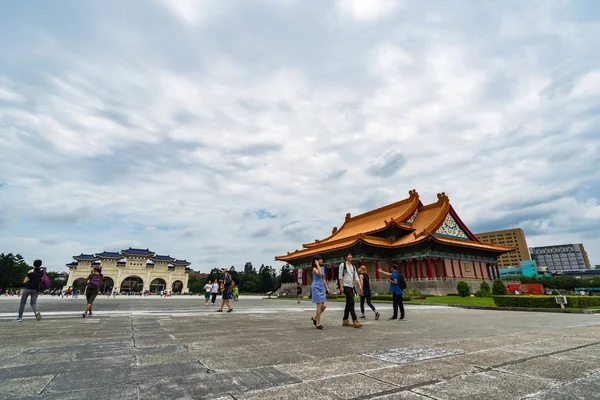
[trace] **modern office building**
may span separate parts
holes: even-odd
[[[502,279],[508,279],[520,276],[531,277],[535,277],[547,275],[551,275],[539,268],[534,260],[527,260],[520,262],[518,267],[503,268],[499,269],[500,277]]]
[[[519,267],[521,261],[532,260],[528,248],[524,232],[521,228],[517,228],[513,229],[478,233],[474,234],[478,239],[483,242],[493,243],[497,245],[515,248],[515,250],[500,256],[498,260],[498,267],[502,268]]]
[[[576,271],[577,270],[589,270],[591,267],[587,254],[582,243],[577,244],[567,244],[528,248],[532,257],[540,267],[547,267],[548,272]]]

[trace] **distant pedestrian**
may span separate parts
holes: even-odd
[[[211,296],[212,294],[211,300],[211,304],[214,305],[215,305],[217,294],[218,296],[219,289],[219,285],[217,281],[218,280],[215,280],[212,285],[212,291]]]
[[[396,263],[392,263],[390,267],[390,273],[386,272],[381,269],[378,270],[388,277],[387,280],[390,284],[390,292],[392,293],[393,301],[393,315],[389,320],[394,320],[398,319],[398,308],[400,311],[400,320],[403,320],[405,317],[405,313],[402,296],[403,292],[401,288],[402,285],[400,283],[403,279],[398,272],[398,268]]]
[[[364,265],[359,267],[358,271],[361,283],[362,283],[363,293],[360,297],[360,304],[361,316],[360,318],[364,319],[365,315],[364,306],[366,301],[367,304],[375,314],[375,320],[379,320],[380,314],[376,309],[372,303],[371,299],[370,278]]]
[[[340,289],[340,293],[344,293],[346,299],[346,303],[342,326],[353,326],[356,328],[362,327],[362,324],[358,322],[355,310],[354,291],[355,293],[354,282],[358,284],[360,293],[362,296],[362,284],[357,273],[356,269],[352,263],[353,255],[349,253],[345,255],[345,261],[339,265],[339,270],[338,277]],[[353,321],[351,324],[348,319],[350,314]]]
[[[86,319],[86,316],[92,317],[92,307],[93,303],[99,292],[103,276],[101,272],[102,268],[99,264],[93,267],[91,274],[87,278],[87,286],[85,292],[87,303],[86,308],[82,316]]]
[[[22,290],[21,295],[19,311],[18,316],[15,322],[23,322],[23,314],[27,300],[30,296],[30,305],[34,311],[37,322],[41,319],[41,314],[38,309],[37,304],[37,300],[39,293],[39,283],[45,272],[41,268],[42,264],[42,260],[35,260],[33,264],[34,268],[28,272],[24,280],[25,288]]]
[[[326,298],[327,293],[329,293],[329,289],[327,285],[326,273],[323,267],[322,268],[323,258],[319,255],[315,255],[311,263],[312,267],[313,279],[311,287],[312,299],[312,303],[316,304],[316,310],[315,315],[310,318],[317,329],[322,330],[326,329],[321,325],[321,316],[327,307]]]
[[[209,302],[211,296],[212,288],[211,280],[208,280],[206,284],[204,285],[205,295],[205,306],[207,306]]]
[[[227,269],[223,269],[224,277],[222,285],[222,302],[220,307],[216,312],[222,312],[225,305],[228,307],[228,312],[234,311],[229,301],[233,299],[233,287],[234,283]]]
[[[303,289],[302,291],[302,286],[299,284],[297,284],[297,302],[299,305],[301,300]]]
[[[238,302],[239,294],[239,286],[236,284],[233,289],[233,300],[234,302]]]

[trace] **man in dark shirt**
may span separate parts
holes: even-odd
[[[23,315],[27,299],[27,298],[31,296],[30,304],[35,314],[37,322],[41,319],[41,314],[38,309],[37,304],[37,299],[39,294],[38,289],[39,283],[45,272],[41,268],[42,264],[42,260],[34,260],[34,269],[30,270],[24,280],[25,286],[22,291],[20,304],[18,317],[15,322],[23,322]]]
[[[303,290],[301,285],[299,284],[297,284],[297,294],[298,304],[299,304],[301,299]]]

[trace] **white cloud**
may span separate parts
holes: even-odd
[[[191,25],[196,25],[204,23],[220,15],[223,11],[223,2],[216,0],[155,0],[160,4],[164,6],[167,10],[186,24]]]
[[[389,18],[393,12],[402,6],[403,0],[336,0],[336,5],[339,11],[348,16],[358,21],[371,22],[384,18]]]
[[[417,188],[425,202],[434,201],[436,192],[445,191],[464,221],[474,230],[522,226],[531,245],[547,241],[584,242],[594,263],[598,263],[600,240],[593,229],[598,224],[600,122],[596,92],[598,57],[584,50],[587,46],[555,46],[556,36],[569,43],[574,35],[590,46],[595,43],[589,26],[577,24],[560,11],[544,11],[532,34],[520,37],[515,20],[529,21],[538,9],[524,4],[516,16],[512,3],[499,7],[490,15],[483,6],[468,7],[463,13],[428,5],[406,4],[401,14],[387,2],[385,13],[363,9],[364,4],[344,3],[351,20],[342,30],[322,31],[320,14],[298,2],[275,9],[267,2],[218,10],[222,19],[203,20],[214,3],[180,3],[167,6],[207,11],[189,20],[182,30],[178,19],[163,28],[131,23],[122,31],[114,20],[114,37],[134,32],[136,46],[122,46],[82,34],[86,50],[79,49],[74,35],[44,38],[55,45],[45,54],[36,46],[36,57],[44,57],[44,72],[23,53],[10,54],[22,67],[2,77],[0,93],[0,228],[0,241],[8,249],[61,267],[73,254],[138,246],[193,261],[192,267],[206,271],[215,266],[273,263],[273,257],[329,234],[348,212],[355,214],[405,198],[409,189]],[[153,33],[162,28],[171,31],[168,45]],[[259,209],[278,218],[258,219]],[[373,21],[380,16],[380,24],[361,24],[353,21]],[[187,26],[202,25],[202,36]],[[246,47],[248,37],[262,46]]]

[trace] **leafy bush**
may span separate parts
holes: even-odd
[[[487,282],[483,282],[480,284],[480,288],[479,291],[474,294],[478,297],[490,297],[492,296],[492,292],[490,287],[488,283]],[[479,296],[478,294],[479,292]]]
[[[459,281],[457,285],[457,290],[458,294],[462,297],[469,297],[470,295],[470,287],[467,282],[463,281]]]
[[[493,299],[496,306],[503,307],[516,307],[539,308],[556,308],[561,306],[557,304],[554,296],[534,296],[520,295],[518,296],[493,296]],[[566,308],[579,308],[596,307],[600,306],[600,296],[567,296]]]
[[[410,288],[403,291],[403,297],[411,297],[423,296],[423,294],[416,289],[412,288]]]
[[[505,286],[503,281],[501,279],[497,279],[493,281],[492,290],[492,294],[495,296],[502,296],[507,294],[507,290]]]

